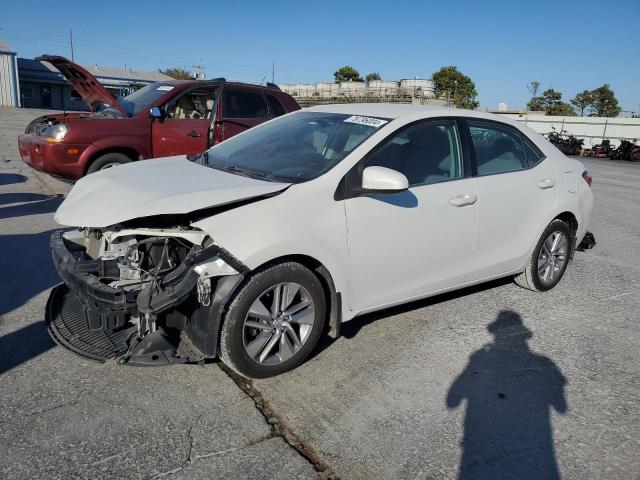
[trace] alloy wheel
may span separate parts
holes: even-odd
[[[288,360],[296,354],[307,341],[312,331],[315,319],[315,307],[311,296],[307,290],[299,284],[288,282],[275,285],[266,290],[254,301],[245,317],[243,328],[243,344],[246,352],[253,361],[265,365],[277,365]]]
[[[543,243],[538,256],[537,268],[540,281],[545,285],[551,285],[562,272],[567,260],[568,248],[568,240],[564,233],[559,231],[555,231],[548,236]]]

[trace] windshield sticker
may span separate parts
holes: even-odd
[[[370,126],[375,128],[379,128],[389,122],[387,120],[383,120],[378,118],[362,116],[352,116],[344,120],[344,122],[353,123]]]
[[[164,86],[160,86],[155,90],[164,91],[170,91],[174,88],[173,86],[163,85]]]

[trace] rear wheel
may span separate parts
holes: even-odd
[[[116,152],[112,152],[103,155],[95,159],[88,168],[86,173],[89,174],[102,170],[129,163],[133,160],[125,154]]]
[[[515,282],[522,287],[536,291],[547,291],[557,285],[564,274],[568,264],[571,252],[571,230],[564,221],[557,219],[550,223],[543,233],[524,272],[515,277]]]
[[[220,336],[220,355],[223,362],[237,373],[250,378],[265,378],[289,371],[302,363],[314,349],[322,333],[326,318],[326,300],[323,288],[318,279],[310,270],[298,263],[288,262],[271,267],[252,276],[233,300],[226,313]]]

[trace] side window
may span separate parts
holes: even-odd
[[[515,171],[527,168],[527,163],[524,151],[521,135],[507,126],[503,127],[499,125],[481,122],[468,121],[475,154],[478,175],[488,175]]]
[[[271,111],[271,116],[274,117],[280,116],[285,114],[286,112],[284,108],[280,103],[277,98],[272,95],[266,94],[266,97],[270,107]]]
[[[363,167],[370,166],[382,166],[396,170],[404,174],[408,179],[410,186],[417,186],[437,183],[461,177],[461,161],[458,132],[454,121],[431,121],[414,126],[385,141],[381,148],[368,159]]]
[[[542,153],[530,140],[523,136],[524,140],[524,145],[527,162],[529,167],[533,167],[542,161],[546,157]]]
[[[217,89],[197,89],[186,93],[168,104],[166,113],[168,118],[179,119],[201,120],[210,118],[217,94]]]
[[[254,92],[239,90],[226,89],[223,102],[223,118],[266,118],[268,114],[267,106],[261,94]]]

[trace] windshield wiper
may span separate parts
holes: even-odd
[[[226,166],[218,165],[212,165],[213,167],[221,169],[221,170],[244,176],[251,178],[256,177],[265,177],[266,175],[265,173],[251,170],[236,166],[237,165],[224,165]]]

